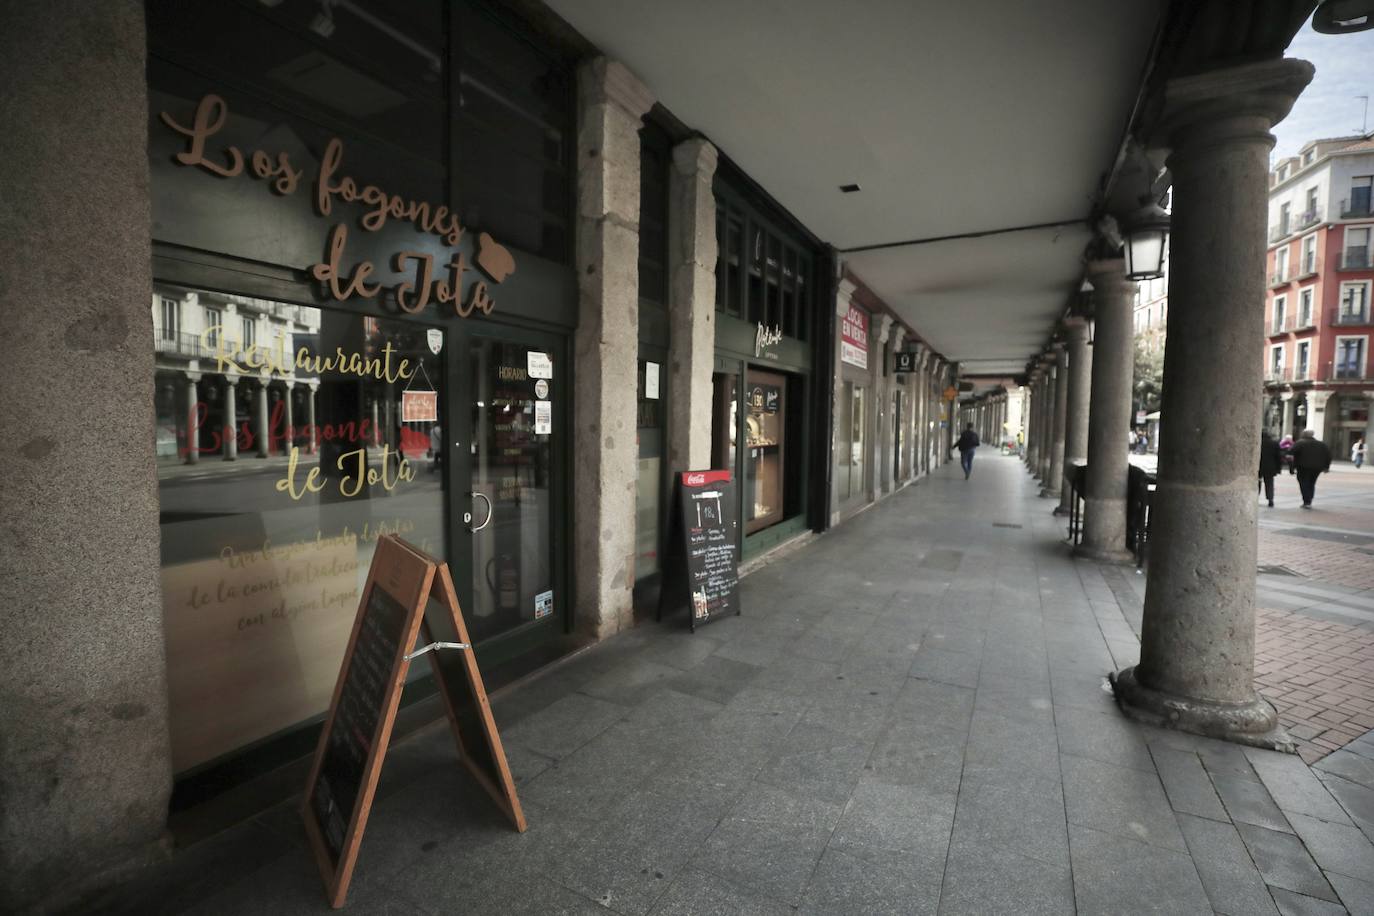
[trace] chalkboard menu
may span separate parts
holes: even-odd
[[[333,908],[344,904],[410,662],[421,654],[428,655],[443,696],[462,762],[521,832],[526,824],[468,637],[448,567],[391,534],[379,539],[306,789],[302,815]],[[422,629],[428,644],[410,652]]]
[[[686,601],[692,629],[721,617],[740,614],[737,565],[739,534],[737,489],[729,470],[708,470],[683,472],[678,475],[669,568],[660,603],[660,617],[666,602]]]

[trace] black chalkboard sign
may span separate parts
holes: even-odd
[[[344,840],[364,783],[365,768],[372,751],[391,687],[410,616],[407,608],[374,582],[364,608],[361,625],[348,661],[320,769],[310,801],[332,862],[337,866],[344,847]]]
[[[301,813],[324,880],[329,903],[337,909],[344,903],[411,659],[428,654],[445,703],[462,762],[521,832],[527,828],[467,633],[448,567],[391,534],[379,539],[305,791]],[[422,629],[428,644],[410,652]]]
[[[692,629],[721,617],[741,614],[737,566],[739,543],[736,486],[729,470],[684,471],[678,475],[669,553],[669,563],[660,600],[659,617],[667,603],[687,604]]]

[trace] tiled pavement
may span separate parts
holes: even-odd
[[[743,614],[690,635],[679,622],[624,633],[499,696],[494,702],[531,826],[525,835],[513,833],[455,764],[448,735],[431,728],[391,752],[347,906],[358,913],[978,913],[1372,913],[1374,904],[1374,739],[1363,737],[1311,769],[1299,758],[1139,726],[1118,715],[1102,676],[1137,655],[1130,584],[1120,573],[1066,557],[1050,507],[1015,459],[980,455],[971,482],[949,467],[744,580]],[[124,898],[129,912],[322,913],[328,909],[292,807],[288,804],[190,848]]]

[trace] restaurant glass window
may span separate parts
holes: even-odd
[[[745,410],[745,510],[746,532],[751,533],[780,521],[784,516],[784,481],[786,454],[786,378],[781,375],[751,370],[748,375]]]
[[[712,468],[734,469],[736,465],[737,447],[739,376],[734,373],[716,373],[713,377],[712,433]]]
[[[437,421],[443,409],[442,331],[410,323],[201,290],[183,291],[188,322],[201,326],[198,351],[156,354],[162,590],[174,772],[184,773],[235,750],[320,716],[327,709],[377,538],[393,532],[433,555],[446,555],[445,473],[433,456]],[[261,316],[259,344],[254,351],[228,317],[242,310]]]

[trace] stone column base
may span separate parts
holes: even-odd
[[[1062,505],[1057,505],[1052,511],[1052,515],[1058,517],[1067,516],[1071,514],[1070,510]]]
[[[1136,668],[1132,667],[1112,674],[1110,678],[1119,707],[1127,717],[1158,727],[1169,728],[1207,737],[1289,753],[1297,753],[1293,739],[1279,726],[1275,708],[1257,693],[1252,691],[1250,701],[1240,704],[1216,703],[1162,692],[1141,684],[1136,677]]]
[[[1117,565],[1134,565],[1136,561],[1135,556],[1125,549],[1091,547],[1086,544],[1080,544],[1074,548],[1072,555],[1076,558],[1086,559],[1096,562]]]
[[[1061,495],[1059,488],[1055,487],[1051,487],[1047,485],[1040,491],[1039,496],[1041,498],[1050,498],[1059,499]]]

